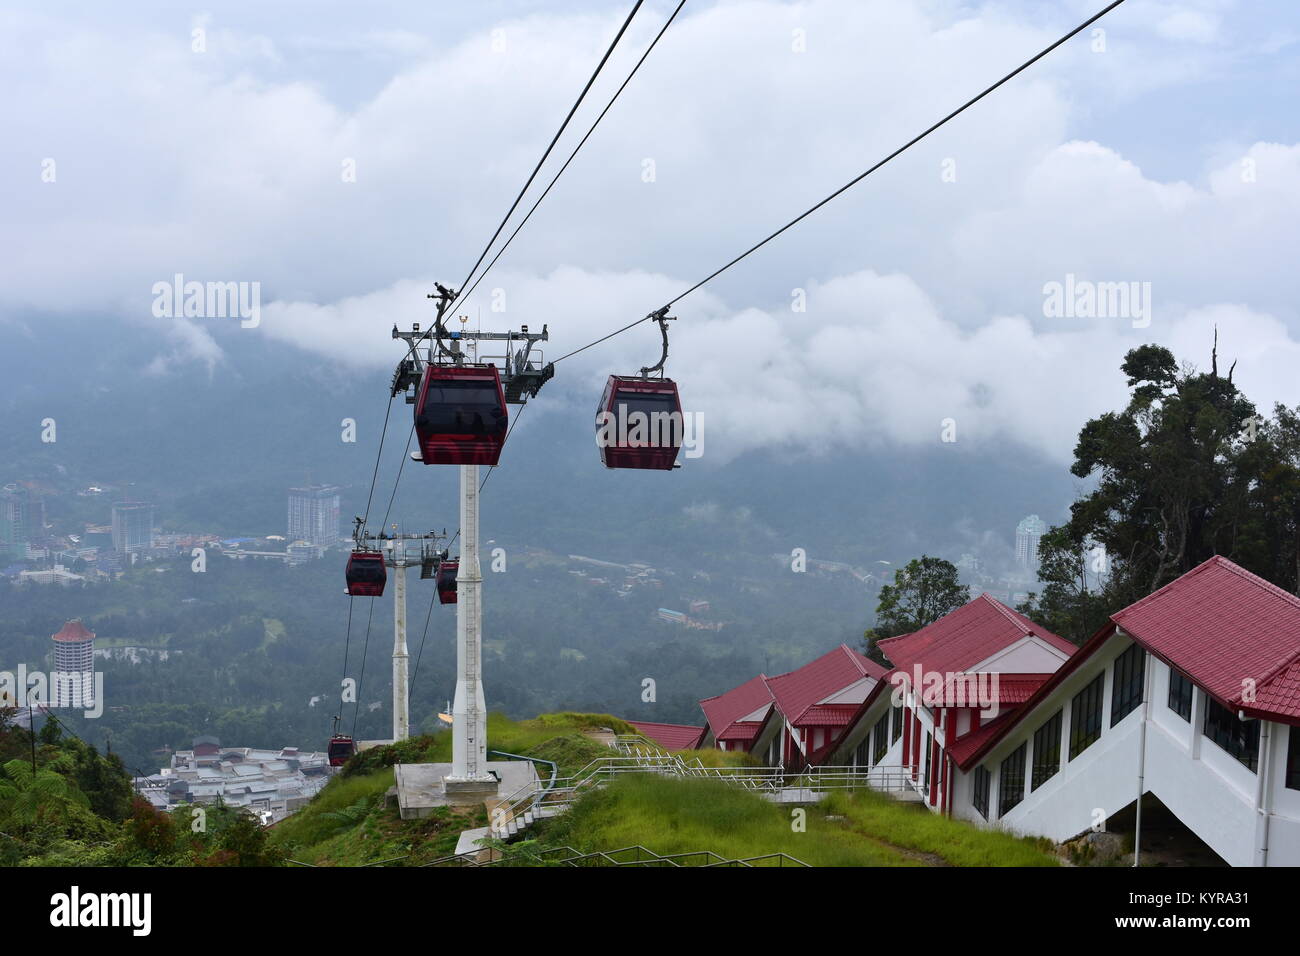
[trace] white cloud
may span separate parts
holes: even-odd
[[[1295,309],[1288,238],[1300,213],[1300,145],[1178,142],[1193,155],[1185,181],[1148,174],[1097,130],[1097,116],[1150,90],[1192,82],[1230,57],[1230,3],[1128,4],[1107,19],[1108,53],[1092,55],[1086,37],[1070,44],[678,307],[670,366],[689,406],[708,414],[708,458],[770,445],[816,451],[869,442],[937,442],[942,418],[958,419],[958,449],[1021,441],[1064,457],[1085,417],[1124,401],[1118,362],[1125,348],[1154,339],[1191,358],[1208,355],[1209,323],[1219,321],[1224,354],[1241,356],[1239,377],[1257,400],[1296,400],[1278,362],[1294,357]],[[125,320],[148,321],[151,285],[178,272],[198,281],[261,281],[263,334],[365,369],[389,368],[400,353],[388,335],[393,322],[429,321],[432,281],[459,282],[623,16],[605,9],[599,14],[555,13],[479,23],[456,40],[378,22],[368,31],[331,31],[329,23],[238,26],[229,12],[207,20],[208,52],[194,55],[184,20],[171,32],[133,22],[81,27],[39,13],[0,13],[0,79],[19,93],[5,102],[7,137],[24,148],[0,152],[0,176],[13,183],[4,228],[20,239],[0,264],[0,317],[53,302],[72,313],[115,305]],[[552,357],[645,314],[905,140],[1062,32],[1066,13],[1031,4],[824,0],[793,4],[747,1],[688,6],[578,159],[465,310],[473,321],[550,324]],[[1151,328],[1042,318],[1041,287],[1068,274],[1101,281],[1151,281],[1156,308]],[[644,326],[563,364],[543,403],[588,408],[609,370],[634,371],[658,356],[655,329]],[[340,84],[383,50],[398,63],[373,93],[344,98],[303,74],[297,57],[338,58]],[[223,361],[219,331],[179,322],[152,371]],[[583,130],[667,14],[662,7],[640,17],[576,125]],[[789,312],[791,288],[809,289],[809,312]],[[58,160],[58,182],[40,182],[40,158]],[[490,312],[491,289],[506,290],[507,313]],[[488,31],[505,29],[506,52],[493,54]],[[1098,142],[1069,138],[1084,119]],[[807,52],[791,50],[793,29],[805,30]],[[640,179],[646,157],[657,164],[653,185]],[[941,178],[944,160],[953,160],[956,182]]]

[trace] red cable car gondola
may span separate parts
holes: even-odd
[[[668,354],[667,321],[673,320],[665,307],[647,317],[658,323],[662,337],[662,355],[657,365],[641,369],[640,376],[609,376],[596,415],[597,442],[602,462],[606,468],[669,470],[674,469],[683,438],[684,422],[678,389],[674,381],[664,377],[651,378],[651,373],[658,372],[661,376]]]
[[[435,583],[440,603],[445,604],[457,604],[457,592],[456,579],[458,571],[458,560],[444,561],[439,565]]]
[[[351,736],[340,734],[336,734],[330,738],[327,753],[329,766],[336,767],[344,765],[356,752],[355,742]]]
[[[346,570],[347,592],[350,596],[379,597],[383,595],[387,577],[383,554],[378,551],[356,550],[350,555]]]
[[[496,466],[507,435],[508,414],[499,372],[495,365],[456,366],[429,364],[423,373],[415,406],[415,425],[422,459],[425,464],[471,464]]]
[[[339,729],[342,715],[335,715],[333,719],[333,731],[327,749],[327,757],[329,765],[333,767],[342,766],[356,753],[356,747],[352,736],[341,733]]]
[[[610,375],[598,408],[597,424],[598,442],[602,463],[608,468],[671,470],[675,465],[682,441],[682,411],[677,386],[672,379]]]

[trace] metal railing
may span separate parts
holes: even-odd
[[[480,860],[481,851],[474,851],[441,858],[421,865],[426,867],[445,866],[459,866],[476,867],[522,865],[531,866],[563,866],[572,867],[595,866],[630,867],[645,866],[668,867],[741,867],[788,866],[806,868],[810,865],[781,852],[745,858],[728,858],[709,850],[688,851],[671,854],[659,854],[641,845],[633,845],[613,850],[584,852],[569,846],[553,847],[536,851],[515,851],[513,855],[489,860]]]
[[[811,801],[830,791],[869,789],[897,793],[917,789],[909,769],[899,766],[865,768],[853,766],[817,766],[794,772],[783,767],[752,766],[706,767],[698,757],[688,761],[640,735],[617,735],[614,746],[623,756],[595,759],[570,777],[553,779],[550,786],[540,791],[528,785],[505,799],[491,810],[489,832],[494,838],[507,839],[539,819],[555,815],[571,806],[581,795],[623,773],[655,773],[676,777],[716,780],[773,798],[793,802]]]

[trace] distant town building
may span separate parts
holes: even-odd
[[[56,584],[63,586],[82,583],[86,580],[85,576],[71,571],[61,564],[57,564],[52,568],[41,570],[24,570],[19,573],[19,584],[37,584],[41,585]]]
[[[14,485],[10,485],[0,490],[0,557],[20,561],[26,559],[26,548],[30,533],[29,528],[29,496],[26,490]]]
[[[1039,562],[1039,547],[1042,536],[1047,532],[1047,525],[1038,515],[1032,514],[1021,520],[1017,526],[1016,533],[1016,563],[1022,568],[1029,570],[1036,570]]]
[[[50,687],[52,703],[58,706],[83,708],[92,706],[94,697],[94,647],[95,633],[89,630],[79,618],[66,623],[51,639],[54,645],[55,671],[64,676],[68,698],[55,697],[56,687]]]
[[[243,808],[254,814],[265,824],[277,822],[307,804],[330,779],[327,755],[322,752],[303,752],[295,747],[272,749],[223,747],[216,737],[204,736],[195,739],[191,750],[172,753],[169,765],[157,774],[135,778],[136,791],[159,809],[166,810],[180,804],[211,804],[219,801],[228,806]]]
[[[113,505],[112,514],[112,538],[114,550],[123,555],[144,554],[153,548],[153,539],[154,506],[148,503],[138,502],[120,502]]]
[[[340,505],[339,488],[323,484],[290,489],[288,501],[288,538],[290,542],[303,541],[318,547],[331,547],[340,541]]]

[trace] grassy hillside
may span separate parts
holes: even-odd
[[[318,866],[357,866],[384,862],[394,865],[415,866],[453,853],[461,831],[487,825],[484,808],[440,808],[423,820],[402,821],[396,808],[385,806],[385,794],[394,784],[394,763],[450,762],[452,739],[448,732],[412,738],[399,744],[368,750],[355,756],[307,807],[272,828],[271,842],[291,860]],[[594,759],[612,755],[612,750],[584,734],[605,728],[628,734],[633,729],[617,718],[600,714],[557,713],[515,722],[498,713],[488,716],[490,749],[556,762],[561,775],[575,773]]]
[[[661,855],[707,849],[730,858],[747,858],[782,852],[814,866],[904,866],[927,865],[1050,866],[1059,862],[1035,842],[930,814],[919,806],[898,803],[874,792],[842,793],[806,810],[801,822],[794,807],[775,805],[761,796],[714,781],[640,775],[622,777],[603,789],[585,796],[572,810],[541,825],[536,834],[539,845],[567,845],[584,851],[609,850],[640,844]]]

